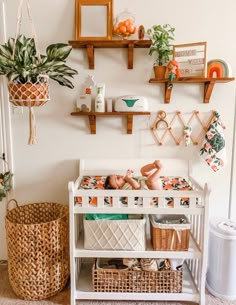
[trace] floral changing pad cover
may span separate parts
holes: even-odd
[[[192,190],[191,183],[186,180],[185,178],[181,177],[166,177],[162,176],[161,178],[163,187],[163,190],[170,190],[185,191]],[[104,184],[107,176],[84,176],[82,180],[80,185],[80,189],[104,189]],[[166,197],[166,206],[174,206],[174,197]],[[108,196],[104,198],[104,205],[112,206],[112,197]],[[182,197],[180,203],[181,205],[185,206],[189,206],[189,198]],[[97,197],[89,197],[89,204],[96,206],[97,204]],[[158,206],[158,197],[153,197],[149,205]],[[82,197],[78,196],[75,199],[75,204],[81,204],[82,200]],[[122,204],[127,205],[127,197],[121,197],[120,200]],[[142,204],[137,196],[136,199],[136,204]]]

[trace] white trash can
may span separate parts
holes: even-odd
[[[220,298],[228,300],[236,300],[236,233],[236,223],[231,220],[227,219],[212,219],[210,223],[209,244],[209,249],[208,264],[206,282],[206,286],[210,293]]]

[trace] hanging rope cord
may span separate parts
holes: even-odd
[[[40,60],[41,58],[38,46],[38,42],[34,25],[31,8],[30,6],[30,2],[31,1],[27,0],[27,9],[28,17],[31,28],[31,34],[34,39],[35,43],[36,53],[36,55]],[[16,45],[17,38],[19,37],[21,29],[22,21],[22,17],[24,0],[20,0],[19,6],[18,9],[17,20],[16,31],[13,49],[13,53],[12,57],[14,58],[15,55]]]
[[[32,104],[30,98],[27,102],[29,110],[29,137],[28,144],[36,144],[36,122]],[[33,20],[32,13],[30,5],[30,0],[27,0],[27,13],[29,21],[31,28],[31,36],[33,37],[35,44],[36,53],[36,57],[40,60],[41,60],[41,58],[38,46],[38,42],[36,33]],[[21,28],[22,22],[22,17],[24,0],[20,0],[18,9],[16,30],[14,42],[13,49],[12,59],[14,59],[16,50],[16,43],[17,39],[20,35]],[[39,75],[40,78],[48,79],[48,75]]]

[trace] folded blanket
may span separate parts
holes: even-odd
[[[226,151],[225,146],[224,127],[222,121],[221,121],[219,113],[215,112],[214,116],[211,122],[207,131],[203,142],[200,151],[200,155],[207,163],[214,172],[215,172],[221,169],[226,163]]]

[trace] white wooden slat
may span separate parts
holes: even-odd
[[[189,207],[193,207],[192,208],[196,207],[197,200],[198,199],[194,197],[190,197],[189,200]]]
[[[102,196],[98,196],[96,197],[97,199],[97,207],[104,207],[104,197]]]
[[[135,200],[134,199],[136,198],[129,196],[127,198],[128,203],[128,207],[130,208],[134,208],[135,204]]]
[[[166,206],[165,197],[158,197],[158,208],[164,208]]]
[[[113,196],[112,199],[112,207],[115,207],[113,208],[118,207],[119,207],[120,203],[120,198],[117,196]]]
[[[147,209],[150,205],[150,198],[148,197],[143,197],[143,207],[146,208],[147,206]]]
[[[89,207],[90,206],[89,203],[89,197],[87,196],[83,196],[82,199],[82,206],[85,207]]]
[[[120,207],[120,202],[119,197],[110,197],[109,195],[109,201],[112,202],[112,208],[116,208]]]

